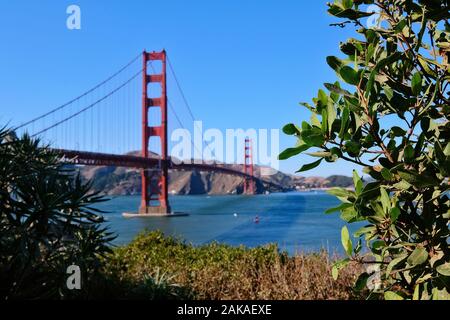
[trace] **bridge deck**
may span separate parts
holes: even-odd
[[[134,168],[151,168],[160,165],[163,160],[152,158],[146,158],[138,156],[126,155],[120,155],[100,153],[80,151],[60,149],[55,149],[56,152],[60,153],[63,157],[63,161],[68,163],[84,165],[101,166],[114,166]],[[279,188],[284,189],[284,187],[269,181],[264,180],[254,176],[251,176],[243,172],[229,168],[219,164],[210,165],[212,164],[180,163],[176,163],[169,159],[167,160],[169,169],[180,170],[215,171],[227,174],[250,178],[268,185]]]

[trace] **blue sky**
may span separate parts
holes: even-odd
[[[0,38],[2,42],[0,53],[0,121],[18,123],[40,114],[86,90],[105,78],[141,51],[166,49],[172,61],[196,117],[203,121],[205,128],[280,128],[285,124],[309,119],[309,111],[299,106],[299,101],[310,101],[324,82],[333,82],[336,77],[325,61],[326,55],[339,55],[338,44],[354,34],[352,28],[344,29],[328,26],[335,20],[326,13],[326,1],[289,0],[279,1],[272,0],[162,1],[104,1],[10,1],[0,0]],[[353,165],[340,161],[338,165],[325,164],[305,175],[351,174]],[[66,8],[71,4],[79,5],[82,13],[82,30],[68,30],[66,26]],[[281,163],[280,170],[292,173],[306,162],[311,162],[309,157],[301,156]],[[281,149],[291,146],[295,141],[281,133]]]

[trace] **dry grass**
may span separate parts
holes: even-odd
[[[358,299],[351,289],[361,269],[352,264],[340,272],[338,280],[334,281],[331,276],[331,268],[332,262],[326,252],[311,254],[302,254],[291,257],[279,252],[274,245],[252,249],[215,244],[197,247],[190,246],[171,238],[164,238],[159,232],[139,236],[129,245],[117,249],[105,268],[106,273],[122,282],[128,283],[128,297],[145,297],[147,290],[133,290],[142,287],[145,280],[152,276],[157,278],[152,283],[153,289],[163,288],[164,294],[181,298],[210,299],[268,299],[281,300],[308,299],[312,300],[323,299]],[[130,288],[136,295],[130,296]],[[161,271],[164,279],[161,281]]]
[[[356,280],[358,273],[356,269],[350,267],[342,271],[337,281],[333,280],[331,276],[331,264],[327,258],[327,254],[324,252],[317,255],[303,255],[290,258],[282,262],[280,258],[273,262],[262,265],[252,265],[242,261],[236,261],[232,272],[222,272],[221,268],[211,267],[199,270],[192,275],[187,270],[179,272],[176,280],[181,284],[192,288],[199,299],[257,299],[289,300],[304,299],[312,300],[333,299],[348,299],[357,298],[350,289]]]

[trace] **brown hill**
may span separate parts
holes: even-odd
[[[209,194],[240,194],[243,190],[243,178],[241,177],[215,172],[201,172],[197,170],[181,171],[169,170],[169,190],[170,194],[186,195]],[[93,180],[93,189],[108,195],[136,195],[141,193],[141,186],[140,171],[136,169],[132,169],[117,167],[98,167],[80,166],[79,168],[82,178]],[[352,185],[352,179],[344,176],[332,176],[327,178],[319,177],[301,177],[283,173],[275,170],[273,175],[265,175],[263,179],[281,187],[273,186],[269,187],[259,183],[257,185],[257,193],[272,192],[278,192],[316,188],[324,188],[336,186],[348,187]],[[267,172],[268,168],[264,167],[255,166],[255,175],[260,177],[262,173]],[[243,171],[243,165],[225,165],[234,169]]]

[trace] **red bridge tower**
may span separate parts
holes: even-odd
[[[252,149],[251,140],[248,138],[246,138],[245,141],[244,163],[244,172],[247,176],[245,177],[244,184],[244,189],[243,193],[246,194],[254,194],[255,192],[255,182],[253,176],[254,178],[253,162]]]
[[[154,169],[142,169],[141,174],[142,181],[141,204],[139,210],[139,214],[169,214],[171,211],[168,201],[168,172],[167,119],[167,102],[166,79],[166,51],[160,52],[143,52],[143,79],[142,102],[142,157],[149,158],[149,142],[151,137],[159,137],[160,140],[161,150],[154,152],[160,155],[160,159],[158,167]],[[150,108],[160,108],[161,120],[159,126],[149,126],[149,112]],[[161,83],[161,96],[153,99],[148,96],[148,83]],[[162,70],[160,74],[147,74],[147,67],[148,63],[153,61],[161,61],[162,65]]]

